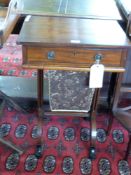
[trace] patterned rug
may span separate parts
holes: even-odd
[[[22,63],[22,49],[21,45],[17,45],[16,43],[18,35],[16,34],[11,34],[8,39],[4,45],[2,49],[0,49],[0,75],[5,76],[10,76],[27,77],[36,77],[36,70],[32,69],[25,69],[21,67]]]
[[[107,138],[106,134],[106,130],[108,122],[109,115],[105,114],[101,114],[97,116],[97,137],[96,150],[97,156],[95,160],[91,161],[88,157],[89,153],[90,139],[90,125],[89,121],[85,121],[82,117],[59,117],[55,116],[49,117],[43,121],[43,125],[41,133],[38,131],[37,118],[36,112],[28,114],[23,114],[14,110],[13,108],[6,106],[3,113],[0,118],[0,137],[12,141],[17,145],[24,149],[25,151],[24,155],[20,155],[14,152],[9,148],[2,144],[0,144],[0,175],[18,175],[25,174],[45,175],[49,174],[54,175],[87,175],[85,174],[97,175],[101,174],[102,175],[130,175],[131,167],[131,153],[128,160],[129,161],[124,161],[123,158],[127,147],[128,139],[128,133],[115,119],[114,121],[111,133]],[[35,146],[40,133],[42,137],[44,142],[43,147],[44,151],[41,159],[37,159],[34,154],[35,150]]]

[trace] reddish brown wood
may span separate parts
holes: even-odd
[[[96,118],[97,106],[100,93],[100,89],[95,89],[95,91],[92,104],[91,112],[90,116],[91,114],[91,147],[95,147],[94,148],[96,147],[96,134],[97,136],[96,127]]]
[[[43,78],[43,70],[39,69],[38,68],[37,75],[37,86],[38,88],[37,89],[38,93],[37,91],[38,95],[38,111],[40,118],[42,117],[42,113],[43,99],[43,86],[44,88],[43,83],[44,83]]]
[[[27,50],[28,53],[27,60],[25,63],[26,64],[34,64],[39,62],[39,64],[43,64],[46,66],[50,65],[54,65],[54,66],[58,64],[65,65],[68,67],[73,64],[75,64],[77,68],[78,67],[88,67],[92,65],[95,61],[95,57],[97,54],[101,54],[103,57],[101,61],[101,63],[105,65],[106,66],[110,66],[119,67],[121,66],[122,50],[123,49],[117,49],[113,50],[107,49],[96,49],[92,48],[88,49],[89,48],[85,48],[77,47],[79,48],[73,47],[57,47],[59,48],[53,47],[28,47]],[[48,59],[48,52],[49,52],[52,51],[56,54],[55,55],[54,59]]]
[[[18,40],[18,42],[26,45],[45,46],[54,47],[58,46],[60,47],[64,46],[68,47],[78,47],[82,45],[82,47],[92,47],[101,48],[99,47],[110,48],[121,48],[128,47],[129,45],[129,41],[126,36],[124,32],[116,21],[110,20],[102,20],[80,19],[71,18],[53,17],[42,17],[32,16],[29,21],[28,21],[23,24],[22,31]]]
[[[125,56],[125,52],[127,52],[126,48],[130,47],[130,43],[127,38],[125,34],[116,21],[99,20],[81,19],[54,17],[53,18],[49,17],[33,17],[29,21],[24,23],[20,34],[18,39],[18,43],[22,44],[25,48],[27,53],[24,57],[24,67],[25,65],[29,68],[33,68],[33,67],[41,69],[42,66],[47,68],[50,67],[57,67],[85,68],[89,67],[95,62],[94,57],[98,54],[102,54],[102,58],[101,62],[106,66],[119,68],[120,67],[124,67],[126,57]],[[48,58],[48,54],[50,51],[54,51],[54,58],[50,59]],[[113,25],[113,30],[111,29]]]
[[[7,39],[9,35],[10,35],[14,28],[16,24],[20,17],[20,15],[14,14],[13,15],[9,15],[6,22],[0,30],[0,46],[4,45],[3,44]],[[4,21],[8,13],[8,9],[9,8],[4,7],[0,8],[0,18],[4,19],[2,20],[4,24]]]
[[[4,5],[8,6],[8,5],[10,1],[11,0],[0,0],[0,3]]]

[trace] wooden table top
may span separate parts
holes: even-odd
[[[88,19],[68,18],[54,17],[30,16],[32,17],[28,20],[26,19],[23,25],[17,42],[21,44],[27,45],[44,46],[80,46],[80,45],[84,46],[107,47],[126,47],[131,46],[131,44],[124,32],[116,21],[112,20],[102,20]]]
[[[32,0],[22,0],[22,3],[24,3],[19,6],[21,7],[17,9],[17,13],[25,14],[38,15],[60,16],[67,16],[85,18],[104,19],[109,19],[120,20],[122,19],[118,9],[116,5],[115,0],[36,0],[38,1]]]

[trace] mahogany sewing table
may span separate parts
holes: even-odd
[[[116,77],[114,83],[112,96],[111,101],[111,106],[115,107],[117,103],[119,94],[120,87],[122,76],[122,72],[124,72],[124,68],[128,49],[131,45],[125,34],[117,22],[113,20],[101,20],[60,17],[31,16],[26,18],[22,27],[18,40],[18,44],[22,44],[23,58],[23,67],[28,68],[34,68],[38,70],[38,103],[39,119],[41,119],[44,111],[42,110],[43,102],[43,70],[47,69],[50,70],[83,71],[90,71],[91,64],[94,64],[96,59],[100,59],[100,63],[104,64],[105,68],[105,72],[112,72],[116,73]],[[96,89],[94,97],[94,102],[91,113],[91,137],[90,156],[92,159],[94,158],[96,134],[96,123],[95,119],[97,106],[97,102],[99,94],[99,89]]]

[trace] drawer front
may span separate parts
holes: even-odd
[[[54,65],[56,64],[57,65],[59,64],[67,66],[72,65],[85,67],[89,66],[95,62],[95,57],[97,54],[101,54],[102,56],[102,58],[101,63],[107,66],[121,66],[122,49],[113,49],[115,50],[109,49],[99,49],[75,48],[51,48],[33,47],[28,47],[26,51],[26,55],[27,57],[26,62],[29,63],[34,63],[36,62],[41,64]]]

